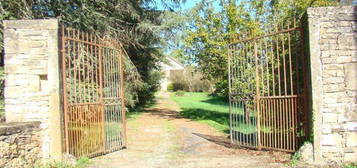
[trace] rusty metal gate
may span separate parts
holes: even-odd
[[[299,27],[295,27],[291,28],[287,28],[260,36],[245,39],[229,44],[229,77],[230,119],[230,136],[232,142],[241,146],[262,149],[273,149],[290,152],[295,151],[307,134],[308,129],[304,121],[307,121],[306,78],[306,64],[303,45],[303,30]]]
[[[61,69],[62,75],[64,130],[64,144],[66,153],[79,157],[85,156],[92,157],[120,149],[126,146],[125,108],[124,101],[123,59],[124,50],[119,43],[113,40],[104,39],[94,35],[86,33],[73,29],[62,27],[61,36],[61,47],[62,65]]]

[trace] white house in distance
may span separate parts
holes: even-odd
[[[173,58],[168,56],[167,58],[166,56],[166,61],[161,63],[162,73],[163,71],[164,75],[160,83],[162,92],[163,91],[167,91],[167,86],[172,82],[169,80],[170,76],[170,71],[173,70],[184,70],[184,65],[180,63],[180,62]]]

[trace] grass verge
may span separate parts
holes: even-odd
[[[177,102],[181,109],[180,114],[185,117],[203,123],[205,123],[215,128],[220,131],[227,133],[229,132],[229,105],[228,101],[221,97],[217,96],[211,96],[206,93],[186,92],[182,95],[178,95],[174,93],[170,93],[170,98],[176,102]]]
[[[90,159],[85,157],[81,157],[83,158],[79,158],[75,163],[70,163],[62,161],[63,162],[55,162],[43,164],[38,164],[33,167],[36,168],[86,168],[90,163]]]

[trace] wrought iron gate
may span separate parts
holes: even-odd
[[[123,59],[123,49],[119,43],[113,40],[103,39],[97,36],[73,29],[62,27],[61,36],[62,74],[62,78],[64,122],[64,135],[65,151],[69,154],[79,157],[83,156],[92,157],[120,149],[126,146],[125,108],[124,101]]]
[[[306,65],[303,44],[303,30],[298,27],[293,27],[260,36],[238,41],[229,45],[228,53],[229,61],[229,81],[230,115],[230,135],[232,143],[246,147],[272,149],[291,152],[296,150],[300,142],[306,137],[308,130],[304,123],[307,119],[306,80]]]

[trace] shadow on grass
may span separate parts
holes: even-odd
[[[217,123],[222,125],[222,127],[227,127],[222,129],[225,133],[229,133],[229,115],[228,113],[224,113],[208,110],[197,108],[183,108],[179,114],[185,118],[188,118],[194,120],[211,120],[217,122]]]
[[[208,96],[211,98],[207,100],[203,100],[202,102],[207,103],[214,105],[216,105],[223,106],[228,108],[229,107],[229,103],[227,99],[223,97],[217,96]]]

